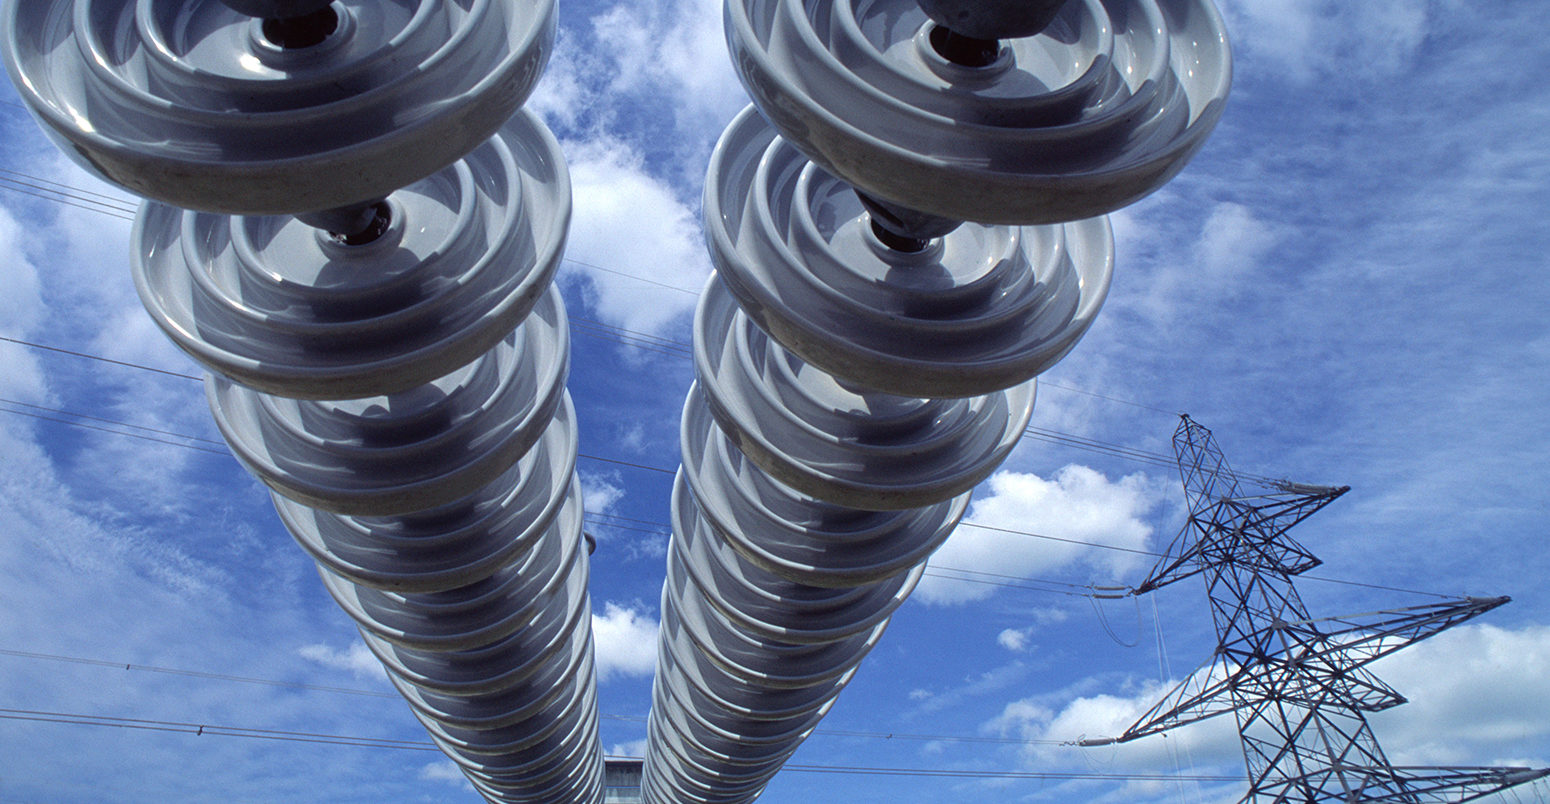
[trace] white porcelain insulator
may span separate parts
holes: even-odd
[[[880,241],[853,189],[804,157],[749,107],[728,126],[712,156],[705,196],[706,233],[716,270],[747,316],[805,361],[856,384],[903,396],[968,397],[1000,391],[1025,383],[1061,359],[1089,329],[1107,295],[1113,271],[1113,236],[1106,217],[1045,226],[963,225],[914,252],[898,251]]]
[[[726,0],[726,30],[732,60],[755,105],[788,140],[826,170],[867,193],[910,209],[958,220],[1015,225],[1076,221],[1112,212],[1154,191],[1179,171],[1203,143],[1222,113],[1231,80],[1231,60],[1224,25],[1211,0],[1068,0],[1047,28],[1035,36],[1000,40],[993,60],[984,66],[966,66],[944,58],[930,40],[939,28],[913,0]]]
[[[271,39],[263,19],[244,15],[220,2],[176,2],[172,0],[27,0],[8,3],[0,27],[11,77],[26,105],[63,152],[99,176],[141,196],[183,208],[239,214],[292,214],[340,207],[375,199],[442,169],[492,136],[528,97],[552,49],[557,17],[553,0],[334,0],[335,30],[309,47],[283,47]]]

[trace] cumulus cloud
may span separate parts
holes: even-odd
[[[1023,652],[1027,650],[1032,629],[1005,629],[997,636],[997,643],[1007,650],[1015,652]]]
[[[671,185],[647,173],[640,155],[631,146],[607,138],[567,145],[575,202],[568,249],[567,276],[581,278],[588,303],[605,323],[650,336],[663,336],[674,324],[682,324],[696,303],[698,290],[711,271],[694,211],[677,197]]]
[[[1367,716],[1373,732],[1392,762],[1399,765],[1493,765],[1544,766],[1550,757],[1522,755],[1523,746],[1550,733],[1550,682],[1543,670],[1550,662],[1550,626],[1536,625],[1514,630],[1487,625],[1470,625],[1454,629],[1388,656],[1371,667],[1379,678],[1409,698],[1411,703]],[[1045,768],[1070,759],[1069,750],[1058,745],[1088,738],[1110,738],[1120,735],[1176,686],[1177,681],[1128,681],[1112,692],[1091,693],[1095,678],[1064,691],[1013,700],[983,730],[1028,741],[1021,756],[1029,766]],[[1225,715],[1128,743],[1088,749],[1116,770],[1147,771],[1171,769],[1182,754],[1193,764],[1227,767],[1242,761],[1235,715]]]
[[[723,32],[721,3],[717,0],[694,0],[680,3],[619,4],[592,19],[593,32],[606,54],[616,62],[612,90],[621,93],[640,93],[651,97],[663,110],[677,115],[680,128],[718,131],[747,101],[731,67]]]
[[[657,624],[646,612],[608,601],[602,615],[592,614],[592,624],[599,681],[605,681],[616,676],[649,676],[655,668]]]
[[[1550,733],[1550,625],[1537,625],[1511,630],[1485,624],[1458,627],[1390,655],[1372,666],[1374,673],[1410,700],[1408,704],[1369,716],[1376,734],[1395,762],[1428,764],[1449,763],[1507,763],[1520,755],[1524,742]],[[1550,761],[1550,756],[1539,756],[1532,761],[1540,766]]]
[[[1021,751],[1026,765],[1045,767],[1071,758],[1070,749],[1059,744],[1121,735],[1172,688],[1173,683],[1150,681],[1117,694],[1106,693],[1051,700],[1044,696],[1023,699],[1007,703],[1000,715],[987,724],[987,730],[1002,736],[1017,737],[1029,742]],[[1106,762],[1119,769],[1172,769],[1178,751],[1187,750],[1195,763],[1228,764],[1241,757],[1235,720],[1229,715],[1198,723],[1163,736],[1152,735],[1129,743],[1089,750],[1102,753]]]
[[[1000,471],[987,480],[989,493],[974,502],[966,520],[986,526],[1041,534],[1135,550],[1146,549],[1153,529],[1144,519],[1162,501],[1164,484],[1137,473],[1112,481],[1094,469],[1074,464],[1060,469],[1048,480],[1031,473]],[[1048,576],[1078,566],[1110,576],[1118,576],[1143,564],[1144,556],[965,525],[961,525],[930,560],[930,566],[949,575],[954,570],[1017,576]],[[997,587],[956,580],[935,573],[925,576],[915,595],[929,603],[962,603],[989,597]]]

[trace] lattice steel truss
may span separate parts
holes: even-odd
[[[1237,716],[1249,778],[1246,802],[1463,802],[1550,775],[1550,769],[1466,767],[1398,767],[1388,761],[1363,714],[1403,704],[1407,699],[1376,678],[1366,666],[1379,658],[1509,602],[1509,598],[1459,598],[1437,603],[1340,617],[1311,618],[1291,580],[1321,562],[1286,531],[1350,489],[1278,481],[1263,493],[1249,493],[1235,476],[1208,430],[1185,415],[1173,439],[1189,505],[1189,522],[1136,594],[1144,593],[1198,574],[1205,576],[1220,642],[1212,659],[1177,686],[1118,738],[1082,741],[1086,746],[1124,742],[1231,712]]]

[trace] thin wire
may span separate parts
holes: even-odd
[[[25,411],[4,408],[0,408],[0,413],[8,413],[112,434],[218,455],[229,455],[229,451],[213,449],[183,442],[179,442],[102,427],[76,420],[51,417]],[[193,439],[197,437],[180,435],[178,437]]]
[[[56,418],[19,410],[0,408],[0,412],[17,415],[219,455],[230,455],[229,451],[222,449],[212,449],[193,444],[171,441],[89,424],[78,420]],[[988,525],[964,519],[959,525],[1013,535],[1155,557],[1163,557],[1163,553],[1075,539]],[[1319,576],[1298,576],[1322,582],[1364,587],[1450,599],[1457,596],[1439,593]],[[676,476],[676,470],[578,452],[579,458]],[[978,579],[938,576],[967,582],[1080,596],[1093,596],[1088,595]],[[32,406],[66,415],[87,418],[116,425],[146,429],[130,423],[39,406]],[[159,431],[178,438],[216,443],[202,437],[166,431]],[[1065,582],[1017,577],[1013,579],[1027,582],[1072,585]],[[936,569],[963,572],[979,572],[939,566]],[[649,523],[664,529],[670,527],[663,523]],[[642,530],[620,525],[612,525],[621,529]],[[660,533],[660,529],[642,532]]]
[[[23,346],[121,366],[152,372],[179,378],[197,381],[204,380],[201,376],[181,373],[157,368],[141,364],[117,360],[91,354],[38,343],[10,337],[0,336],[0,340]]]
[[[1171,469],[1176,464],[1163,455],[1042,429],[1030,427],[1025,432],[1034,438],[1064,444],[1088,451]],[[634,346],[649,351],[670,356],[691,357],[682,343],[665,339],[638,342],[626,339],[627,335],[642,338],[657,338],[646,334],[582,319],[571,318],[573,324],[580,324],[578,330],[581,334]],[[197,381],[203,380],[200,376],[185,374],[15,338],[0,336],[0,340],[24,346]],[[1240,474],[1241,478],[1265,481],[1264,476]],[[659,342],[673,345],[659,348]]]
[[[0,708],[0,719],[181,733],[199,736],[221,736],[384,749],[440,752],[433,742],[231,726],[175,721],[54,712],[39,710]],[[983,778],[1142,781],[1165,781],[1174,777],[1164,774],[1143,774],[1059,772],[985,771],[925,768],[788,764],[784,769],[792,772],[954,778]],[[1199,776],[1204,781],[1240,781],[1241,777]]]
[[[585,458],[596,461],[625,466],[638,469],[671,475],[677,475],[676,470],[669,469],[621,460],[590,455],[583,453],[578,453],[579,457]]]
[[[39,192],[27,190],[9,183],[0,184],[0,189],[8,190],[17,193],[55,202],[63,205],[100,213],[115,218],[132,222],[135,218],[131,215],[117,214],[106,210]]]
[[[565,256],[564,261],[596,270],[632,279],[698,297],[700,291],[685,288],[617,270],[603,267],[598,265]]]
[[[1341,579],[1324,576],[1300,575],[1296,578],[1331,583],[1368,588],[1442,598],[1443,599],[1452,599],[1458,596],[1379,584]]]
[[[22,181],[4,176],[0,176],[0,187],[7,189],[25,188],[48,194],[40,197],[66,199],[94,206],[83,208],[97,209],[126,214],[133,216],[135,209],[118,205],[117,201],[104,201],[89,197],[86,193],[104,198],[110,198],[84,190],[80,190],[26,174],[10,171],[0,168],[1,172],[25,177],[34,181]],[[55,189],[44,184],[53,184],[67,189]],[[28,190],[18,190],[24,193]]]
[[[99,202],[93,199],[82,199],[97,203],[101,203],[105,206],[112,204],[118,205],[121,211],[135,212],[139,204],[137,199],[103,193],[58,182],[42,177],[6,168],[0,168],[0,173],[8,174],[21,177],[28,180],[57,187],[87,196],[94,196],[105,201]],[[70,195],[62,192],[61,195]]]
[[[302,689],[312,691],[357,695],[394,699],[399,697],[396,693],[291,682],[260,678],[127,663],[46,653],[12,650],[0,650],[0,654],[28,659],[81,664],[130,671],[152,672],[238,683]],[[1065,746],[1064,741],[935,734],[879,732],[833,729],[816,729],[815,734],[838,737],[856,737],[874,739],[1006,744],[1010,745],[1035,744]],[[644,723],[648,719],[643,716],[632,716],[601,713],[601,718],[618,721]]]
[[[393,749],[440,752],[436,744],[426,741],[415,741],[228,726],[188,722],[51,712],[35,710],[0,708],[0,719],[183,733],[201,736],[222,736]]]
[[[1097,547],[1122,552],[1159,557],[1164,557],[1163,553],[1095,542],[1091,542],[1062,537],[1057,537],[1026,531],[988,525],[968,520],[962,520],[959,525],[1004,533],[1032,537],[1047,540],[1084,546]]]
[[[1061,384],[1042,379],[1038,383],[1044,387],[1054,388],[1073,393],[1090,396],[1125,405],[1174,416],[1179,415],[1183,411],[1173,411],[1150,405]]]
[[[1061,780],[1114,780],[1137,781],[1168,781],[1176,778],[1170,774],[1073,772],[978,771],[974,770],[895,768],[860,766],[845,766],[786,764],[783,770],[792,772],[954,778]],[[1236,776],[1198,775],[1189,778],[1196,781],[1227,782],[1244,781],[1246,777]]]
[[[67,415],[89,420],[137,429],[152,433],[188,439],[206,443],[221,447],[225,446],[224,442],[216,440],[182,434],[105,418],[97,417],[18,401],[0,397],[0,403],[10,404],[42,411]]]
[[[1104,632],[1118,645],[1125,648],[1133,648],[1138,645],[1142,635],[1143,626],[1139,600],[1132,596],[1136,610],[1137,630],[1137,635],[1130,643],[1120,639],[1111,626],[1101,607],[1101,599],[1094,595],[1088,595],[1089,602]]]
[[[124,670],[150,672],[232,682],[291,688],[315,691],[395,699],[399,697],[397,693],[293,682],[157,666],[135,664],[53,654],[6,649],[0,649],[0,653],[7,656],[105,667]]]

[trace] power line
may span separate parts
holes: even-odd
[[[0,336],[0,341],[7,342],[36,349],[112,364],[189,380],[202,381],[200,376],[171,371],[131,362],[117,360],[92,354],[5,336]]]
[[[910,768],[888,768],[882,767],[785,764],[783,771],[815,773],[982,779],[1076,780],[1121,781],[1158,781],[1241,782],[1246,780],[1244,776],[1211,775],[1197,774],[1190,775],[1147,773],[1079,772],[1039,772]]]
[[[213,449],[194,444],[179,442],[93,425],[82,421],[52,417],[26,411],[0,408],[0,412],[23,416],[217,455],[231,455],[226,449]],[[1158,552],[989,525],[964,519],[961,526],[1075,545],[1156,557],[1164,555]],[[1444,598],[1453,597],[1445,594],[1319,576],[1305,576],[1312,580]],[[579,458],[675,476],[677,470],[578,452]],[[988,585],[1089,597],[1095,595],[1037,588],[1014,583],[939,575],[934,577]],[[30,405],[35,409],[67,416],[73,416],[125,427],[151,429],[118,420],[89,416],[61,409]],[[218,443],[201,437],[167,431],[157,431],[177,438]],[[1052,583],[1071,585],[1064,582],[1016,577],[1015,580],[1033,583]],[[611,524],[622,529],[658,533],[663,530],[651,530]],[[974,573],[978,571],[938,566],[937,569]],[[666,530],[669,526],[664,523],[647,523]]]
[[[441,752],[436,745],[428,741],[413,741],[230,726],[174,721],[54,712],[34,710],[0,708],[0,719],[182,733],[200,736],[223,736],[295,742],[316,743],[390,749]]]
[[[0,407],[0,413],[6,413],[108,433],[218,455],[229,455],[229,451],[222,449],[213,449],[193,444],[168,440],[94,425],[78,420],[53,417],[31,412]],[[197,437],[175,434],[178,437],[192,439]],[[65,415],[79,415],[63,411],[55,411]],[[112,422],[125,426],[135,426],[120,422]],[[47,408],[40,408],[44,410],[55,410]]]
[[[139,664],[8,649],[0,649],[0,655],[32,659],[71,663],[135,671],[158,673],[214,680],[314,691],[395,699],[399,697],[396,693],[277,680]]]
[[[69,413],[69,415],[88,420],[128,427],[151,433],[187,439],[205,443],[224,448],[225,443],[218,440],[186,435],[150,427],[78,413]],[[55,413],[65,413],[57,409],[0,397],[0,403],[7,404]]]
[[[218,736],[396,750],[405,750],[440,753],[440,749],[432,742],[209,724],[190,722],[5,708],[0,708],[0,719],[70,725],[103,727],[189,734],[197,736]],[[785,769],[793,772],[917,777],[1121,781],[1167,781],[1177,779],[1218,782],[1243,781],[1242,777],[1224,776],[1097,772],[1034,772],[999,770],[969,770],[926,768],[788,764]]]
[[[56,190],[0,177],[0,188],[8,189],[63,204],[131,221],[136,211],[134,204],[127,200],[20,172],[0,168],[0,172],[13,174],[35,182],[60,188]],[[664,355],[692,357],[690,347],[685,343],[596,322],[586,322],[594,326],[590,331],[583,327],[583,334],[616,341]],[[697,297],[699,290],[687,288],[565,256],[564,261],[595,270]],[[1049,381],[1040,381],[1045,386],[1150,411],[1176,416],[1176,411]],[[643,340],[610,337],[599,330],[616,330]],[[107,201],[98,201],[84,196],[96,196]]]
[[[71,663],[129,671],[149,672],[229,682],[321,692],[395,699],[400,697],[397,693],[352,688],[321,685],[167,667],[128,663],[47,653],[6,649],[0,649],[0,655],[37,660]],[[891,740],[929,741],[1021,745],[1027,744],[1066,745],[1065,741],[976,736],[860,731],[819,728],[814,733],[830,736]],[[600,713],[601,718],[618,721],[644,723],[645,717]]]
[[[1104,441],[1062,433],[1044,428],[1028,427],[1024,433],[1030,437],[1087,451],[1169,469],[1176,468],[1176,463],[1168,456]],[[580,333],[603,339],[634,346],[659,354],[688,358],[692,357],[689,347],[680,342],[586,319],[572,317],[571,321]],[[199,376],[175,372],[135,363],[116,360],[92,354],[0,335],[0,340],[28,347],[196,381],[203,379]],[[1262,475],[1239,473],[1238,477],[1261,483],[1273,482],[1272,478]],[[647,468],[636,464],[624,464],[639,468]],[[653,471],[672,472],[655,467]]]
[[[603,272],[631,279],[694,296],[699,296],[700,290],[685,288],[629,273],[601,266],[569,257],[564,257],[565,261]]]
[[[0,408],[0,413],[8,413],[118,435],[219,455],[231,455],[228,449],[213,449],[193,444],[171,441],[94,425],[74,419],[57,418],[20,410]],[[152,429],[119,420],[90,416],[56,408],[34,405],[27,405],[35,409],[65,416],[77,417],[119,426],[144,429]],[[578,452],[580,458],[669,474],[677,474],[673,470]],[[220,444],[197,436],[167,431],[153,430],[177,438]]]

